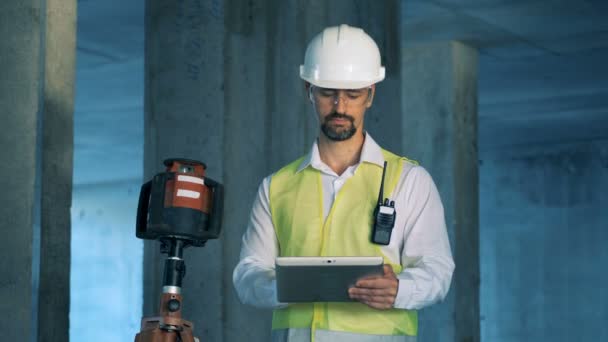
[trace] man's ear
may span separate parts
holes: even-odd
[[[314,101],[312,97],[311,86],[312,85],[308,82],[304,82],[305,88],[306,96],[312,104]]]
[[[369,97],[367,101],[366,107],[369,108],[372,106],[373,101],[375,94],[375,84],[374,84],[370,86],[370,92]]]

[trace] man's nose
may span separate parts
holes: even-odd
[[[341,96],[337,96],[334,100],[335,111],[340,114],[345,114],[347,105],[346,104],[346,100]]]

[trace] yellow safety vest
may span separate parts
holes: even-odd
[[[325,221],[323,219],[323,193],[320,172],[309,166],[298,172],[298,168],[304,158],[300,158],[281,169],[271,178],[269,194],[272,218],[279,244],[279,256],[383,256],[385,263],[391,264],[396,274],[402,271],[402,266],[391,262],[381,251],[380,246],[370,242],[371,231],[373,223],[373,212],[376,205],[382,176],[382,167],[368,162],[362,162],[352,177],[348,179],[339,192]],[[310,328],[314,337],[314,330],[319,329],[366,334],[391,335],[417,335],[417,312],[413,310],[394,309],[388,310],[377,310],[357,302],[292,303],[288,307],[274,310],[273,314],[272,329]],[[383,157],[388,161],[385,182],[385,197],[389,197],[398,182],[406,159],[383,150]]]

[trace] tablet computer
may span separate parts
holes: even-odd
[[[383,257],[279,257],[275,259],[278,302],[288,303],[303,302],[344,302],[353,301],[348,294],[348,289],[355,285],[356,281],[365,277],[383,274]]]

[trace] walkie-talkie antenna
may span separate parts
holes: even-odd
[[[383,204],[384,198],[383,191],[385,175],[387,165],[387,161],[384,162],[382,177],[381,183],[378,200],[378,204],[381,205]]]

